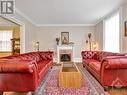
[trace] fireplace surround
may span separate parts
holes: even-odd
[[[57,63],[64,62],[73,62],[74,60],[74,46],[72,45],[58,45],[57,48]]]

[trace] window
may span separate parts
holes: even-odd
[[[12,30],[0,30],[0,52],[11,52],[11,44],[12,34]]]
[[[119,12],[116,13],[116,14],[106,20],[105,19],[104,28],[104,49],[105,51],[114,52],[119,52],[120,51],[120,47],[119,44],[120,46],[120,41],[119,36],[120,38],[119,25]]]

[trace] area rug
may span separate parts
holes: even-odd
[[[54,66],[53,69],[50,70],[46,77],[45,82],[42,82],[42,83],[36,94],[37,95],[108,95],[108,93],[106,93],[98,82],[88,73],[86,69],[85,69],[80,66],[78,66],[79,69],[83,75],[83,82],[82,87],[78,89],[74,88],[62,88],[58,86],[58,76],[60,68],[60,66]]]
[[[59,69],[57,69],[53,71],[51,76],[49,80],[46,84],[45,88],[45,92],[43,92],[47,95],[88,95],[90,91],[89,86],[84,79],[82,87],[78,89],[66,88],[62,88],[58,86],[58,79]]]

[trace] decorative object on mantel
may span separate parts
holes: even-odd
[[[88,33],[88,40],[86,40],[86,43],[90,45],[89,46],[90,52],[92,48],[92,43],[91,38],[92,34],[90,33]]]
[[[61,32],[61,43],[64,44],[69,44],[69,32]]]
[[[74,45],[74,42],[69,42],[69,45]]]
[[[59,45],[60,38],[56,38],[57,45]]]
[[[125,31],[124,30],[125,33],[124,34],[127,38],[127,21],[125,21],[124,25]]]
[[[39,52],[39,44],[38,40],[35,44],[37,52],[38,50]]]

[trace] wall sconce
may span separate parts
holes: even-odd
[[[39,43],[38,40],[35,44],[37,51],[39,51]]]
[[[92,46],[94,50],[98,50],[98,46],[97,42],[93,42]]]
[[[87,45],[89,42],[89,48],[91,52],[92,46],[91,38],[92,34],[90,33],[88,33],[88,40],[86,40]]]
[[[60,38],[56,38],[57,45],[59,45]]]

